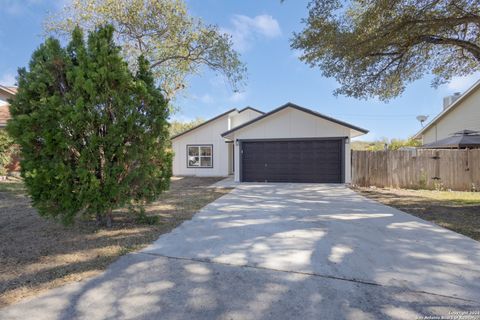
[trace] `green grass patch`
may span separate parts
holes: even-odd
[[[27,192],[26,191],[25,186],[21,180],[17,179],[15,180],[0,181],[0,192],[23,193]]]
[[[449,191],[444,191],[422,190],[407,190],[414,195],[431,199],[438,201],[446,201],[461,205],[480,205],[480,192],[471,192]]]

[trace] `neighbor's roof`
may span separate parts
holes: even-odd
[[[468,97],[472,94],[478,89],[480,88],[480,80],[479,80],[461,95],[449,106],[441,112],[431,121],[429,123],[413,136],[413,139],[418,139],[428,130],[441,119],[444,117],[453,110],[459,105]]]
[[[439,140],[435,142],[423,145],[421,148],[432,149],[449,149],[472,148],[480,148],[480,132],[476,131],[467,130],[463,130],[453,134],[452,136]]]
[[[8,104],[6,105],[0,106],[0,128],[2,128],[6,126],[7,122],[11,117],[8,106]],[[17,91],[17,87],[0,85],[0,92],[4,92],[8,95],[14,96],[15,95]]]
[[[15,95],[17,92],[17,87],[13,86],[8,86],[0,85],[0,90],[12,95]]]
[[[224,137],[231,133],[232,133],[240,129],[250,125],[260,120],[270,116],[276,113],[289,107],[302,111],[321,118],[338,124],[363,133],[368,133],[368,130],[355,126],[337,119],[332,118],[317,112],[297,105],[290,102],[277,108],[254,119],[222,133],[222,137]]]
[[[236,111],[239,113],[241,113],[249,109],[255,111],[259,113],[264,114],[265,113],[261,111],[249,106],[248,106],[244,108],[240,110],[239,110],[235,108],[229,110],[221,114],[202,123],[194,127],[176,135],[170,138],[172,139],[172,140],[190,132],[197,129],[222,117],[231,113],[232,112]]]

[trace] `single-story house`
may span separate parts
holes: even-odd
[[[241,110],[231,109],[187,131],[172,137],[172,147],[174,152],[173,167],[173,174],[179,176],[223,176],[234,175],[235,181],[246,182],[302,182],[347,183],[351,182],[351,170],[350,139],[367,133],[369,131],[292,103],[288,103],[267,113],[248,107]]]
[[[428,145],[432,146],[436,143],[454,136],[458,136],[462,132],[476,132],[480,131],[480,81],[479,81],[462,94],[458,93],[452,96],[445,97],[443,109],[433,120],[426,125],[417,133],[412,137],[415,139],[421,139],[424,146]]]
[[[7,123],[7,122],[10,118],[9,106],[8,99],[12,98],[16,93],[16,88],[17,87],[0,85],[0,129],[5,127]]]

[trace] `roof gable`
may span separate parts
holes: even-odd
[[[259,110],[249,106],[246,107],[238,111],[240,113],[241,113],[247,110],[251,110],[261,114],[265,114],[265,112]]]
[[[230,110],[229,110],[221,114],[202,123],[194,127],[176,135],[172,137],[171,136],[171,140],[175,139],[186,134],[191,132],[212,122],[217,120],[227,115],[232,112],[233,112],[238,110],[235,108]]]
[[[8,95],[13,96],[15,95],[17,91],[17,87],[11,86],[6,86],[0,85],[0,92],[2,92]]]
[[[222,138],[238,130],[248,126],[260,120],[264,119],[281,111],[287,108],[292,108],[309,114],[340,125],[358,131],[362,133],[368,133],[368,130],[355,126],[337,119],[332,118],[317,112],[297,105],[289,102],[277,108],[254,119],[236,127],[229,130],[223,133],[222,134]]]

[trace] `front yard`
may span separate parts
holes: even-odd
[[[441,226],[480,241],[480,192],[466,192],[419,190],[391,189],[369,188],[355,188],[356,191],[367,197],[416,216],[425,220],[431,221]]]
[[[172,178],[171,188],[154,203],[145,208],[148,216],[159,216],[159,222],[152,225],[136,223],[132,216],[121,210],[115,215],[116,222],[111,230],[97,227],[94,221],[81,221],[72,227],[66,227],[40,217],[30,205],[21,183],[0,182],[0,307],[36,293],[72,281],[78,281],[97,274],[103,270],[112,262],[120,256],[143,247],[154,241],[160,235],[170,231],[184,221],[189,219],[202,207],[229,192],[228,189],[213,188],[209,186],[221,178]]]

